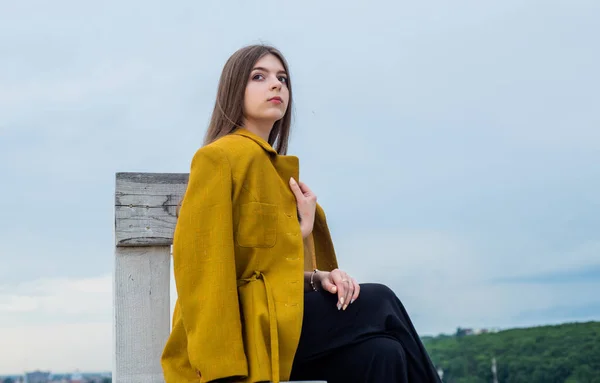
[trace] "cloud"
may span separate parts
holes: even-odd
[[[590,318],[591,311],[576,310],[576,307],[597,307],[598,300],[596,292],[600,287],[600,278],[573,278],[567,283],[548,283],[544,280],[523,280],[522,275],[534,275],[541,270],[552,273],[564,272],[565,267],[599,267],[600,263],[595,251],[597,243],[591,243],[577,247],[569,252],[552,254],[519,252],[506,255],[497,262],[489,262],[496,255],[489,253],[489,247],[482,247],[472,234],[447,231],[410,230],[403,228],[371,231],[366,230],[339,238],[336,247],[340,267],[352,274],[361,282],[381,282],[391,287],[405,304],[418,330],[427,334],[450,333],[457,327],[505,327],[536,324],[549,323],[578,319],[577,313],[587,313],[586,318]],[[572,310],[565,307],[565,301],[574,306]],[[511,284],[498,281],[513,278]],[[541,314],[550,312],[554,315],[545,317]],[[540,259],[548,259],[544,264]],[[510,241],[519,239],[504,238]]]
[[[109,274],[96,277],[79,279],[57,278],[50,278],[18,283],[17,285],[0,285],[0,338],[2,342],[0,349],[0,373],[21,373],[25,370],[44,369],[60,372],[70,372],[78,369],[88,371],[103,371],[110,369],[112,354],[112,278]]]
[[[590,281],[596,281],[600,280],[600,265],[593,265],[593,266],[577,269],[571,269],[548,273],[539,273],[502,278],[499,279],[495,282],[504,284],[515,283],[520,283],[525,284],[529,283],[540,284],[560,284]]]
[[[97,277],[81,279],[51,278],[18,283],[16,286],[0,285],[0,325],[6,326],[12,323],[29,324],[37,325],[43,323],[67,320],[71,322],[82,320],[110,320],[110,314],[112,310],[112,278],[109,274]]]
[[[2,341],[2,347],[0,347],[0,374],[21,374],[26,371],[45,370],[60,373],[68,373],[78,371],[110,371],[112,356],[112,325],[108,322],[90,322],[83,323],[47,323],[31,325],[11,325],[10,327],[0,326],[0,337]]]
[[[12,86],[4,86],[0,88],[0,102],[7,106],[5,113],[18,106],[22,107],[41,104],[56,107],[60,105],[78,104],[89,102],[91,97],[97,100],[101,96],[130,89],[143,78],[150,74],[150,69],[143,62],[124,62],[117,66],[113,63],[106,62],[97,64],[85,72],[65,74],[61,77],[46,78],[43,82],[31,80],[22,81]]]
[[[525,310],[518,315],[515,319],[519,321],[531,324],[542,323],[550,321],[556,321],[565,322],[574,321],[578,322],[587,321],[597,321],[600,316],[600,300],[594,300],[596,301],[587,302],[583,304],[562,304],[549,308],[537,310]]]

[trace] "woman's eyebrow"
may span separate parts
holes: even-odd
[[[263,67],[256,67],[251,70],[253,71],[258,71],[256,70],[267,72],[268,74],[269,70]],[[286,70],[281,70],[276,73],[278,74],[288,74],[284,71]]]

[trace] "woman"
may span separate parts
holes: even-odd
[[[434,368],[404,308],[391,290],[378,284],[359,284],[339,268],[324,213],[311,190],[299,180],[298,158],[286,155],[291,122],[292,88],[287,63],[279,51],[269,46],[255,45],[239,49],[225,64],[219,84],[216,102],[204,145],[193,157],[188,187],[182,204],[174,237],[173,258],[178,298],[174,313],[172,332],[161,357],[166,383],[223,381],[232,382],[252,382],[309,379],[321,379],[330,382],[439,382]]]

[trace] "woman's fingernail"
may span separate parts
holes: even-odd
[[[344,302],[344,297],[341,297],[340,300],[340,302],[343,306]]]
[[[354,300],[353,298],[350,303],[351,305],[354,301]]]
[[[345,305],[343,308],[344,312],[348,306],[349,305]]]
[[[291,181],[294,185],[296,182],[295,180],[292,176],[290,179],[290,183]]]
[[[337,306],[338,312],[341,308],[341,304],[339,303],[338,302]]]

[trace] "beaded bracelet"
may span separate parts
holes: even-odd
[[[318,290],[315,285],[314,282],[313,278],[314,276],[319,270],[315,268],[312,274],[311,273],[310,284],[311,286],[314,291],[318,291]]]

